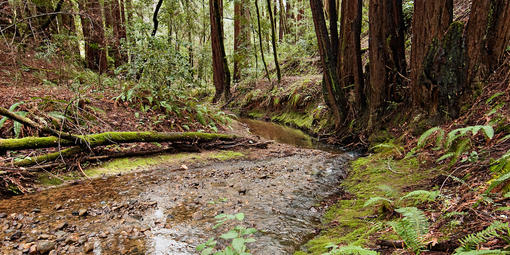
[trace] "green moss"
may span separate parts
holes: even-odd
[[[154,166],[161,165],[168,166],[168,169],[174,169],[176,165],[179,168],[181,164],[188,163],[207,161],[212,159],[224,161],[244,157],[244,153],[233,151],[208,151],[210,152],[196,153],[190,153],[168,154],[146,157],[138,157],[114,159],[96,167],[88,168],[84,170],[85,174],[91,178],[98,177],[105,175],[113,175],[121,173],[125,173],[137,170],[143,170]],[[45,186],[61,185],[63,181],[57,178],[51,177],[47,174],[41,174],[38,178],[40,183]],[[74,172],[72,172],[58,177],[64,180],[71,180],[83,178],[84,177]]]
[[[385,223],[384,219],[368,217],[366,216],[376,215],[377,211],[373,208],[369,207],[363,207],[365,201],[374,196],[385,196],[385,191],[379,188],[382,185],[389,185],[396,191],[398,196],[402,195],[402,189],[412,183],[419,183],[419,181],[429,176],[431,170],[419,170],[419,162],[415,159],[393,160],[393,155],[390,150],[357,159],[351,163],[349,175],[342,184],[343,189],[351,195],[348,199],[341,200],[329,208],[323,217],[323,223],[325,228],[318,237],[311,240],[302,247],[302,251],[294,254],[322,254],[327,252],[326,246],[331,243],[349,245],[358,245],[362,246],[373,245],[373,240],[372,235],[383,227]],[[396,238],[393,233],[389,233],[387,237],[391,240]]]
[[[245,156],[244,154],[240,152],[230,151],[221,151],[217,153],[210,156],[210,158],[215,159],[217,159],[223,161],[230,160],[238,158],[241,158]]]

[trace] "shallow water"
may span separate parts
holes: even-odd
[[[317,150],[297,149],[282,145],[271,145],[265,155],[253,160],[240,160],[221,162],[204,162],[190,165],[188,170],[177,170],[176,166],[166,165],[154,166],[146,171],[98,179],[77,184],[48,190],[39,193],[15,197],[0,201],[0,212],[9,216],[0,219],[2,247],[0,253],[5,254],[21,253],[26,247],[46,239],[56,242],[54,249],[60,254],[74,254],[88,250],[96,254],[197,254],[195,247],[209,238],[218,236],[234,225],[226,225],[217,229],[211,229],[215,223],[214,216],[221,213],[244,213],[246,217],[242,224],[259,230],[255,235],[256,242],[249,245],[252,254],[290,254],[315,234],[320,224],[321,201],[336,194],[339,190],[338,185],[345,176],[345,165],[353,156],[347,153],[330,153]],[[287,127],[257,124],[250,124],[251,132],[266,138],[307,148],[317,148],[312,138]],[[80,209],[86,209],[88,214],[84,216],[75,216]],[[21,232],[21,237],[12,238],[17,232]],[[256,130],[261,127],[265,133]],[[58,229],[65,222],[67,226]]]

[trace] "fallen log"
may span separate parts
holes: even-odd
[[[238,137],[234,135],[207,133],[192,132],[176,133],[139,132],[107,132],[105,133],[95,134],[83,136],[91,148],[101,146],[113,144],[143,142],[185,142],[202,143],[220,140],[234,140]],[[76,145],[62,150],[34,157],[27,158],[15,162],[11,165],[18,167],[25,167],[52,161],[56,160],[61,157],[66,158],[81,152],[85,149]],[[10,145],[9,150],[13,148],[19,148],[27,144],[33,145],[33,147],[23,147],[24,149],[43,148],[36,146],[50,145],[55,148],[58,144],[58,138],[54,137],[29,137],[19,139],[8,139],[0,140],[0,150],[4,148],[2,145],[4,141],[9,140],[3,145]],[[72,141],[64,140],[60,140],[60,146],[73,145]],[[183,144],[177,144],[174,146],[186,146]]]
[[[74,141],[74,144],[77,145],[86,146],[86,141],[83,140],[83,138],[64,132],[58,131],[49,127],[46,127],[41,125],[26,117],[17,114],[5,108],[0,107],[0,115],[4,116],[18,122],[36,129],[41,131],[41,132],[72,141]]]
[[[201,142],[217,140],[235,140],[237,137],[233,135],[195,132],[185,132],[181,133],[177,132],[168,133],[150,132],[106,132],[104,133],[94,134],[82,136],[76,136],[88,144],[91,148],[94,147],[106,145],[126,143],[145,142],[173,142],[178,141]],[[17,139],[0,139],[0,151],[29,149],[48,148],[60,146],[71,146],[76,145],[75,141],[66,139],[60,139],[54,136],[48,137],[28,137]]]

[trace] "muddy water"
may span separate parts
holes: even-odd
[[[260,230],[254,237],[258,240],[249,246],[253,254],[289,254],[316,233],[318,227],[322,201],[338,192],[338,184],[345,175],[344,168],[347,161],[352,157],[348,154],[333,154],[316,150],[300,149],[275,143],[266,150],[247,152],[254,154],[247,159],[224,162],[209,162],[195,163],[184,170],[178,166],[162,165],[146,171],[93,180],[0,201],[0,254],[20,254],[37,249],[55,254],[196,254],[195,247],[210,237],[217,236],[233,225],[212,229],[215,222],[214,216],[220,213],[244,213],[247,219],[241,224]]]

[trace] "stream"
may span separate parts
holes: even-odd
[[[14,197],[0,201],[0,254],[197,254],[195,247],[211,237],[216,238],[237,224],[255,228],[259,231],[253,235],[257,241],[248,245],[252,254],[291,254],[308,240],[317,234],[324,201],[331,200],[338,194],[340,181],[346,176],[346,165],[355,155],[319,143],[299,130],[261,121],[241,120],[253,135],[277,142],[264,149],[254,149],[244,152],[247,156],[240,159],[222,161],[218,160],[196,160],[186,165],[159,164],[139,171],[77,182],[31,194]],[[232,214],[243,212],[245,216],[244,222],[229,223],[214,230],[215,216],[221,213]],[[225,241],[219,241],[219,247],[225,246]],[[203,156],[197,154],[190,157],[197,159]]]

